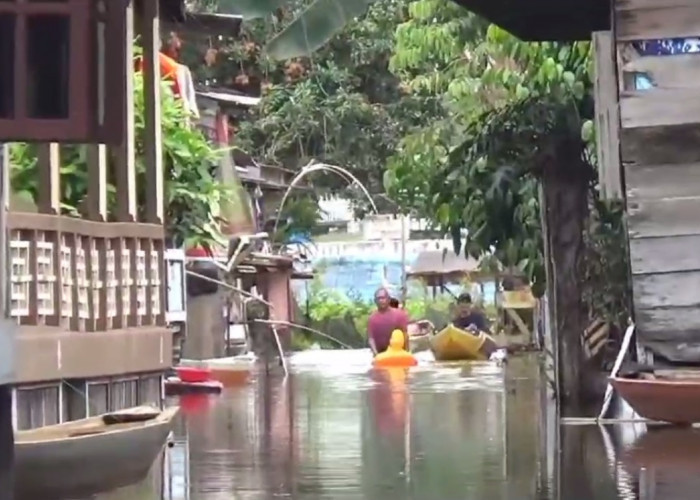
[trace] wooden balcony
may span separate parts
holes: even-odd
[[[162,225],[138,223],[102,223],[64,216],[11,212],[8,218],[10,237],[9,253],[10,273],[10,315],[21,325],[17,339],[16,383],[72,378],[82,379],[163,370],[171,364],[172,335],[165,321],[164,233]]]
[[[118,143],[65,146],[54,142],[37,144],[36,156],[37,191],[33,203],[21,204],[8,203],[8,195],[4,193],[9,239],[6,278],[10,285],[8,301],[9,314],[19,325],[16,344],[15,383],[22,384],[67,379],[88,379],[164,371],[172,362],[172,334],[166,325],[166,309],[163,158],[161,133],[158,2],[148,1],[115,13],[120,21],[118,43],[103,55],[102,63],[120,68],[123,91],[120,97],[123,132]],[[84,170],[86,185],[77,208],[81,217],[67,216],[63,204],[66,193],[61,176],[61,152],[64,147],[81,148],[80,159],[72,167]],[[143,65],[143,127],[136,128],[134,94],[134,58],[133,47],[135,16],[139,18]],[[13,169],[5,155],[3,170],[6,174]]]

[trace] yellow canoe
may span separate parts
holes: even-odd
[[[430,347],[436,360],[441,361],[484,360],[489,359],[483,348],[487,343],[493,345],[493,339],[487,334],[481,331],[477,334],[473,334],[458,328],[451,324],[430,339]]]

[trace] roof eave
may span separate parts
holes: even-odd
[[[452,0],[470,11],[480,15],[525,41],[567,41],[590,40],[593,32],[610,29],[610,0],[529,0],[525,6],[521,0]]]

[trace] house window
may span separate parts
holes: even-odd
[[[116,35],[123,26],[126,4],[122,2],[71,0],[0,0],[0,112],[0,138],[16,140],[71,142],[96,142],[117,130],[122,130],[121,123],[106,128],[111,119],[120,117],[123,94],[125,75],[124,39]],[[105,115],[105,103],[109,103],[110,116]],[[110,137],[112,142],[118,142],[120,137]]]
[[[109,382],[92,382],[87,384],[88,412],[88,416],[91,417],[103,414],[109,412]]]
[[[162,380],[160,375],[153,376],[144,376],[139,381],[139,386],[138,405],[151,405],[160,408],[162,403],[161,388],[161,384]]]
[[[63,422],[72,421],[82,419],[87,417],[86,390],[86,384],[84,381],[72,380],[63,382]]]
[[[68,119],[70,115],[69,101],[70,61],[70,29],[71,21],[69,15],[33,15],[26,18],[26,42],[27,86],[26,105],[27,117],[35,119]]]
[[[14,82],[15,78],[14,55],[14,44],[16,19],[14,15],[0,12],[0,76],[0,112],[0,119],[12,119],[14,116]]]
[[[60,392],[59,385],[46,386],[18,389],[16,394],[17,422],[17,429],[22,430],[31,429],[48,425],[58,424],[60,416]]]
[[[111,404],[110,411],[116,411],[137,406],[138,396],[138,383],[137,379],[130,379],[128,380],[119,380],[112,382],[111,386],[110,395]]]

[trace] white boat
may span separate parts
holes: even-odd
[[[15,495],[17,500],[28,499],[56,500],[86,496],[126,486],[143,480],[166,443],[174,418],[179,411],[178,407],[161,410],[139,407],[90,418],[17,432],[15,436]]]

